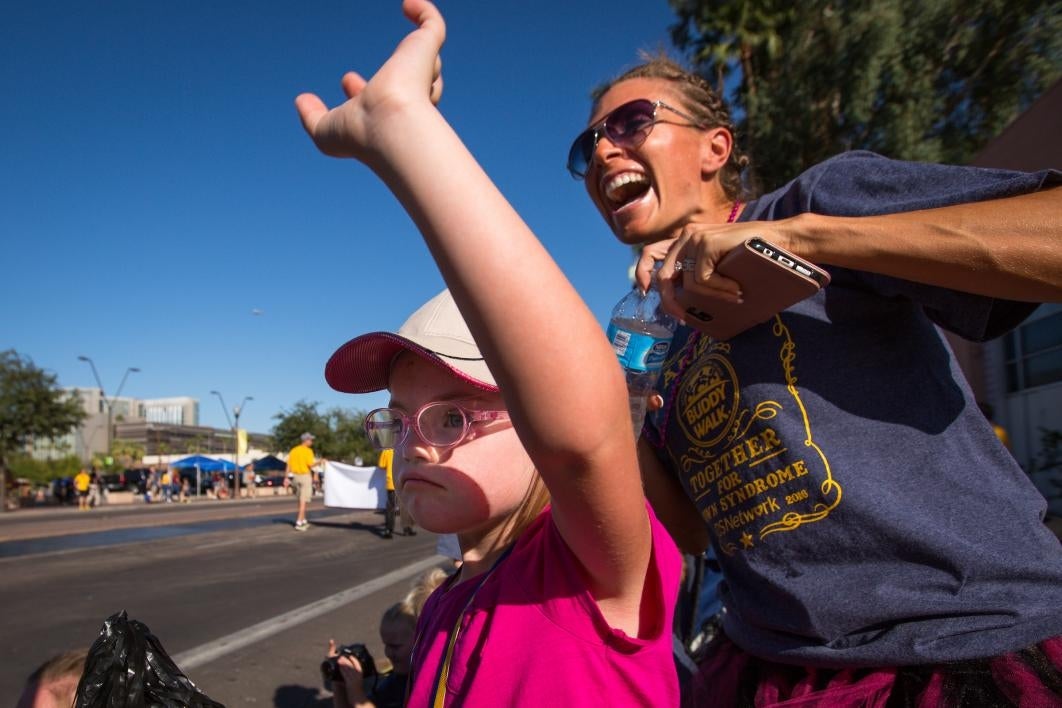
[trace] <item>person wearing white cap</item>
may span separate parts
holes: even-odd
[[[679,693],[670,637],[682,563],[678,550],[649,507],[643,494],[623,372],[598,322],[538,240],[493,185],[434,106],[441,90],[438,53],[445,33],[442,16],[427,0],[404,0],[403,11],[417,26],[369,83],[353,72],[342,79],[349,101],[329,112],[319,97],[303,93],[295,102],[304,126],[323,153],[358,158],[376,171],[415,220],[450,288],[421,306],[398,331],[365,334],[339,347],[324,371],[331,387],[354,394],[389,389],[389,405],[366,414],[366,432],[376,448],[392,448],[399,498],[424,530],[457,534],[464,561],[458,573],[430,596],[419,620],[407,706],[609,705],[613,706],[678,705]]]
[[[294,527],[296,531],[305,531],[309,526],[306,517],[306,505],[312,498],[314,484],[317,480],[317,474],[314,468],[318,461],[315,457],[312,448],[315,436],[308,432],[304,432],[300,437],[301,442],[290,451],[287,462],[287,472],[291,475],[292,483],[295,489],[297,498],[297,515]]]

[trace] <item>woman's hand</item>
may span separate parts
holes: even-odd
[[[649,244],[644,248],[636,268],[636,280],[643,289],[648,287],[656,261],[664,261],[658,274],[662,305],[669,314],[685,322],[690,310],[713,309],[721,303],[741,304],[742,300],[742,285],[716,271],[718,264],[728,252],[754,237],[761,237],[783,248],[789,243],[786,233],[778,227],[782,222],[744,222],[735,224],[687,224],[676,238]],[[697,318],[690,318],[690,326],[697,327]]]
[[[300,94],[295,101],[296,108],[305,129],[321,152],[334,157],[353,157],[370,164],[380,132],[386,125],[390,115],[421,103],[437,104],[442,94],[441,60],[439,52],[445,39],[445,24],[437,8],[426,0],[403,0],[403,13],[418,26],[400,42],[392,55],[368,82],[357,72],[347,72],[340,81],[348,100],[330,110],[319,97],[311,93]]]

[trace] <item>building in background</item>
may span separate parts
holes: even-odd
[[[37,440],[28,452],[37,459],[57,459],[73,454],[87,464],[95,456],[105,456],[109,451],[107,429],[109,421],[113,424],[114,439],[132,443],[144,449],[144,455],[169,455],[234,453],[233,430],[199,426],[199,401],[190,397],[143,399],[122,397],[105,400],[99,388],[66,388],[66,393],[80,397],[87,416],[80,427],[61,437],[48,440]],[[271,437],[264,434],[248,433],[248,444],[252,449],[271,450]],[[108,400],[113,408],[110,412],[107,408]]]
[[[1001,338],[979,345],[949,335],[949,339],[977,399],[991,405],[997,423],[1007,429],[1013,454],[1047,499],[1052,515],[1062,516],[1062,468],[1044,469],[1044,432],[1062,432],[1062,304],[1046,304],[1040,306],[1019,328]],[[1062,113],[1062,81],[1058,81],[1025,112],[984,148],[972,162],[974,166],[1030,171],[1048,168],[1062,169],[1062,132],[1058,118]]]
[[[199,404],[197,400],[189,397],[174,397],[172,398],[144,399],[139,401],[137,405],[137,418],[148,422],[164,424],[198,426],[199,410]]]
[[[232,460],[236,446],[232,429],[152,422],[144,420],[134,420],[116,424],[116,439],[131,442],[143,448],[145,457],[160,456],[164,458],[200,454]],[[266,434],[248,433],[245,450],[272,451],[272,437]],[[241,463],[249,462],[248,458],[242,458]]]

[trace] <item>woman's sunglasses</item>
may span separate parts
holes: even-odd
[[[690,115],[659,100],[638,99],[621,105],[613,110],[595,125],[589,127],[578,136],[573,143],[568,154],[567,167],[574,179],[581,179],[585,177],[598,142],[602,135],[618,147],[629,148],[641,145],[659,120],[657,116],[659,108],[664,108],[689,121],[697,127],[701,127],[700,122]]]

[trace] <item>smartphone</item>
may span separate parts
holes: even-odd
[[[828,272],[760,238],[752,238],[727,253],[716,267],[717,272],[741,284],[744,302],[740,304],[726,303],[693,306],[686,310],[686,321],[689,325],[706,333],[717,339],[729,339],[757,324],[764,322],[788,307],[814,294],[829,283],[830,277]]]

